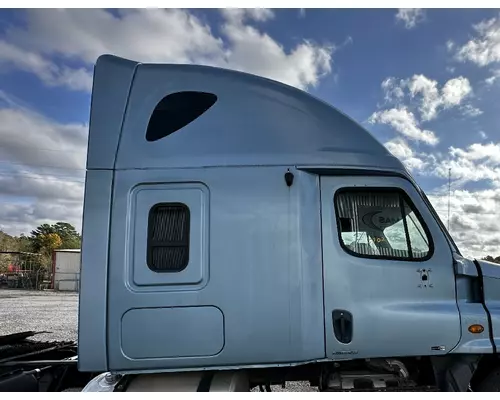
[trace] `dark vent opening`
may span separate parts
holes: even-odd
[[[159,272],[180,272],[188,266],[189,259],[190,214],[189,209],[186,205],[178,203],[161,203],[152,207],[149,214],[148,229],[147,264],[152,271]]]
[[[217,100],[217,96],[210,93],[191,91],[186,91],[169,94],[160,101],[154,110],[149,121],[146,136],[146,141],[156,141],[165,137],[186,126],[198,118],[210,108],[214,105]]]

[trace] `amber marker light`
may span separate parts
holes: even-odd
[[[483,332],[484,331],[484,327],[482,325],[478,324],[473,324],[468,327],[469,332],[473,333],[474,334],[479,334]]]

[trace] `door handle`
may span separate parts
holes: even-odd
[[[345,344],[350,343],[352,339],[353,329],[353,321],[352,314],[345,310],[334,310],[332,313],[332,318],[333,328],[336,339],[340,342]]]

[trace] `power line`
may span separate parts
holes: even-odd
[[[40,174],[40,173],[37,175],[46,175],[47,177],[46,178],[40,177],[30,176],[29,174],[15,173],[6,173],[0,172],[0,176],[4,176],[16,178],[17,177],[21,177],[24,179],[28,179],[45,181],[49,181],[56,182],[54,181],[65,182],[72,182],[85,184],[85,180],[67,179],[65,178],[73,178],[75,177],[67,176],[44,174]]]
[[[55,177],[59,177],[64,178],[64,177],[71,178],[83,179],[85,178],[85,174],[81,175],[82,174],[69,174],[71,173],[65,174],[58,174],[46,171],[38,171],[20,170],[16,170],[0,169],[0,174],[5,175],[26,175],[31,176],[35,175]]]
[[[22,144],[13,144],[9,143],[9,145],[1,145],[0,143],[0,148],[5,148],[10,151],[10,148],[15,147],[21,149],[33,149],[39,151],[56,152],[61,153],[59,152],[66,153],[73,153],[78,154],[81,152],[77,150],[62,149],[48,148],[41,147]]]
[[[56,169],[69,170],[80,171],[84,171],[87,169],[83,168],[63,167],[59,166],[55,166],[38,164],[20,162],[2,161],[0,161],[0,163],[2,163],[12,165],[19,165],[23,166],[39,168]]]

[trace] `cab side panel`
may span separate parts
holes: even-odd
[[[286,167],[263,168],[225,168],[116,171],[110,243],[108,314],[108,340],[109,368],[114,371],[135,370],[156,370],[300,362],[325,358],[324,337],[318,177],[296,170],[293,186],[287,187],[284,177]],[[156,273],[149,270],[146,262],[147,236],[147,211],[160,202],[188,204],[190,211],[190,246],[188,266],[180,272]]]

